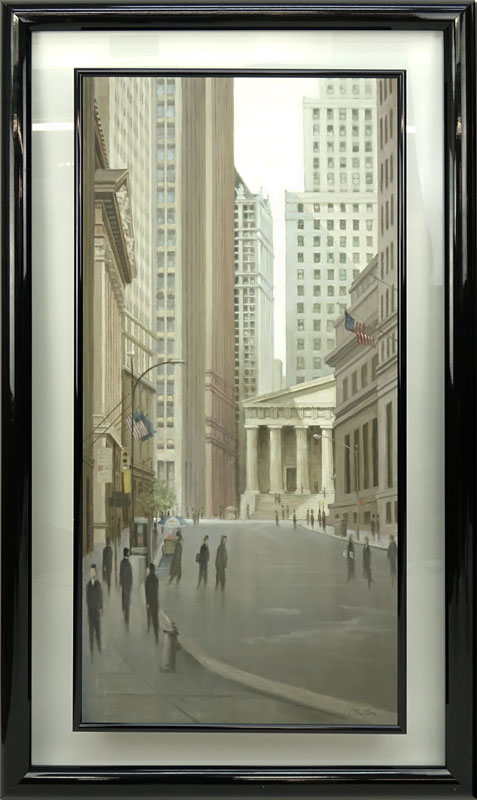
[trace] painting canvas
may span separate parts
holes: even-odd
[[[398,513],[398,437],[403,399],[398,392],[400,355],[400,157],[401,103],[398,78],[378,75],[218,75],[87,73],[81,79],[81,216],[80,313],[82,465],[82,513],[78,532],[81,567],[78,676],[82,723],[148,726],[398,726],[404,664],[398,646],[403,619],[398,616],[398,594],[404,580],[397,552],[405,534]]]

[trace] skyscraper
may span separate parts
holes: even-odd
[[[273,333],[273,224],[269,202],[261,192],[253,195],[236,172],[235,183],[235,205],[234,216],[235,238],[234,244],[235,258],[235,280],[234,297],[235,319],[235,388],[238,460],[239,467],[238,484],[239,494],[245,490],[245,435],[241,402],[255,395],[270,392],[273,388],[274,354]]]
[[[286,192],[287,329],[287,384],[307,381],[330,373],[331,368],[324,363],[325,356],[335,347],[335,319],[343,312],[348,300],[348,288],[377,252],[378,244],[377,218],[376,81],[369,79],[334,78],[321,80],[319,98],[304,98],[304,192]]]

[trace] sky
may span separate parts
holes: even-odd
[[[285,226],[285,191],[304,191],[303,128],[303,97],[318,97],[319,80],[315,78],[275,78],[234,78],[234,126],[235,166],[248,188],[254,193],[261,191],[270,198],[273,220],[274,248],[274,311],[275,327],[274,331],[275,357],[286,363],[286,331],[284,322],[286,313]]]

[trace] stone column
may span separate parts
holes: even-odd
[[[333,479],[332,481],[333,470],[332,430],[328,428],[321,428],[322,464],[322,481],[321,490],[326,489],[327,495],[332,494],[334,490]]]
[[[246,434],[246,491],[259,493],[258,468],[258,426],[245,426]]]
[[[307,427],[295,427],[296,439],[297,480],[297,485],[296,494],[310,493],[309,476],[308,451],[308,446]]]
[[[281,445],[281,426],[269,426],[270,442],[270,492],[273,493],[277,492],[282,494],[283,490],[282,462]]]

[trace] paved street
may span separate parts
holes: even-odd
[[[395,721],[392,711],[395,706],[397,670],[396,655],[396,591],[391,586],[385,550],[372,549],[373,582],[369,591],[362,573],[362,549],[356,544],[356,577],[348,583],[343,541],[281,521],[278,527],[272,522],[202,521],[199,527],[183,528],[182,582],[167,586],[167,564],[164,559],[159,570],[161,609],[176,622],[178,629],[214,658],[238,668],[279,682],[351,702],[359,712],[368,706],[389,711],[389,723]],[[138,720],[157,722],[262,722],[289,723],[350,722],[338,717],[331,719],[318,712],[252,691],[208,672],[182,651],[178,656],[178,671],[174,676],[159,672],[159,652],[146,633],[143,593],[137,588],[133,597],[130,634],[123,629],[119,591],[112,587],[111,598],[106,598],[103,618],[104,652],[91,663],[85,637],[85,718],[98,718],[98,712],[105,721]],[[225,593],[215,590],[215,552],[222,534],[227,535],[228,565]],[[210,536],[209,584],[196,590],[198,569],[194,558],[206,533]]]

